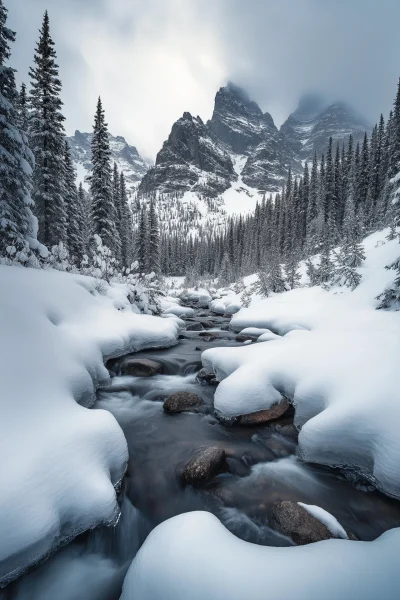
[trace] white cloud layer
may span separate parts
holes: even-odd
[[[43,12],[48,7],[64,86],[63,94],[69,132],[90,129],[97,96],[102,96],[110,129],[114,134],[124,135],[146,156],[154,157],[170,130],[172,123],[186,110],[209,119],[216,90],[229,79],[245,86],[264,109],[270,111],[279,125],[293,108],[302,92],[310,90],[324,92],[330,99],[342,98],[351,102],[372,121],[389,110],[399,74],[400,38],[397,33],[400,5],[397,0],[302,0],[179,0],[17,0],[6,0],[10,13],[10,23],[19,35],[12,60],[20,72],[20,78],[26,78]]]

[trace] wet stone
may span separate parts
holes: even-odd
[[[201,369],[198,373],[196,377],[197,380],[203,385],[212,385],[217,383],[216,378],[215,380],[215,375],[212,371],[211,373],[206,371],[205,369]]]
[[[285,535],[289,537],[298,545],[304,545],[329,539],[334,539],[336,536],[331,533],[327,526],[312,515],[304,508],[296,502],[290,501],[285,501],[275,504],[272,508],[269,517],[269,522],[270,526]],[[355,539],[353,535],[349,538]]]
[[[186,330],[189,331],[203,331],[203,325],[200,323],[192,323],[188,325],[187,326]]]
[[[226,460],[226,455],[224,449],[217,446],[212,446],[200,450],[197,454],[186,466],[182,475],[184,483],[196,486],[200,486],[204,485],[220,472],[226,471],[228,466]]]
[[[177,392],[169,396],[165,401],[163,405],[163,410],[169,414],[177,414],[185,411],[189,411],[194,408],[198,407],[204,404],[203,399],[198,395],[194,393],[190,392],[182,391],[184,392]]]
[[[237,422],[242,425],[252,425],[264,423],[279,418],[289,409],[290,405],[289,401],[285,398],[282,398],[280,402],[273,405],[268,409],[263,410],[239,416]]]
[[[162,373],[162,365],[154,361],[147,359],[132,358],[124,361],[121,365],[121,375],[127,375],[141,377],[150,377]]]

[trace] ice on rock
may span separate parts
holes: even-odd
[[[177,341],[178,325],[171,320],[135,314],[121,286],[112,286],[100,295],[92,278],[58,272],[5,266],[0,266],[1,297],[0,322],[0,383],[0,482],[0,581],[4,583],[16,577],[25,569],[52,551],[57,545],[91,527],[115,521],[119,511],[114,487],[124,474],[127,458],[126,440],[115,418],[107,411],[86,409],[94,402],[97,383],[108,381],[108,373],[104,365],[104,359],[147,348],[172,346]]]
[[[400,571],[398,567],[398,549],[400,542],[400,529],[389,531],[373,542],[351,542],[347,540],[329,540],[308,545],[288,548],[266,547],[242,541],[227,530],[216,517],[206,512],[193,512],[180,515],[161,524],[151,533],[133,561],[125,580],[121,600],[164,600],[168,598],[176,600],[267,600],[321,600],[357,599],[374,600],[381,598],[387,600],[397,600],[400,583]]]
[[[338,538],[348,539],[348,535],[342,526],[332,514],[318,506],[310,505],[300,502],[297,503],[304,508],[307,512],[317,519],[327,527],[331,534]]]

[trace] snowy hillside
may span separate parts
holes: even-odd
[[[140,156],[136,148],[128,144],[124,137],[119,136],[115,137],[109,133],[109,138],[112,161],[116,163],[119,171],[124,173],[128,189],[133,189],[146,173],[150,165]],[[87,191],[88,187],[87,178],[92,167],[91,162],[91,142],[93,135],[90,133],[83,133],[76,131],[74,135],[68,138],[71,149],[72,156],[77,172],[77,180],[79,184],[81,181]]]

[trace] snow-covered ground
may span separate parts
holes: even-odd
[[[127,458],[127,445],[122,431],[110,412],[87,410],[94,400],[96,385],[109,379],[104,363],[105,359],[148,347],[167,347],[176,343],[179,326],[174,319],[164,319],[135,313],[127,298],[127,290],[123,285],[101,286],[92,278],[60,272],[0,266],[1,297],[0,302],[0,379],[1,383],[0,406],[0,581],[4,582],[16,577],[28,566],[38,561],[57,546],[80,533],[101,523],[113,523],[119,515],[114,487],[124,474]]]
[[[214,515],[204,512],[193,512],[178,516],[163,523],[152,532],[132,563],[124,584],[121,600],[220,600],[358,600],[397,599],[400,582],[400,574],[397,557],[400,540],[400,529],[390,530],[374,542],[356,542],[345,540],[330,540],[303,546],[284,548],[264,547],[242,541],[227,530]]]

